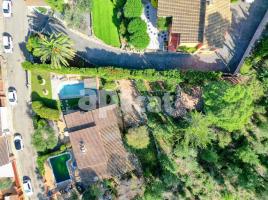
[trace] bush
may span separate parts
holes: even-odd
[[[26,49],[30,52],[32,53],[34,49],[38,46],[39,46],[39,42],[40,40],[39,36],[34,34],[35,35],[30,35],[26,44]]]
[[[158,29],[161,31],[167,31],[169,27],[170,23],[171,25],[172,18],[168,17],[159,17],[157,23]]]
[[[136,149],[142,149],[147,148],[148,144],[149,146],[150,140],[148,130],[146,126],[139,126],[141,127],[133,128],[129,129],[127,135],[126,133],[126,138],[128,145]]]
[[[58,138],[57,138],[53,129],[47,125],[45,127],[39,126],[38,129],[37,128],[32,136],[32,143],[34,147],[35,147],[38,152],[44,152],[48,150],[48,149],[52,149],[56,146],[58,142]]]
[[[147,32],[138,32],[130,36],[129,44],[130,43],[134,47],[138,49],[144,49],[149,45],[150,39],[150,38]]]
[[[63,13],[65,5],[64,0],[45,0],[49,5],[51,8],[61,13]]]
[[[142,13],[143,4],[142,4],[141,0],[127,0],[126,4],[125,2],[124,11],[124,16],[128,18],[131,18],[140,17]]]
[[[136,18],[132,20],[131,20],[129,24],[128,25],[128,32],[131,34],[138,32],[146,32],[147,30],[147,26],[145,21],[140,18]]]
[[[53,68],[48,64],[34,64],[30,62],[26,61],[22,63],[22,67],[26,70],[37,70],[41,73],[42,72],[51,72],[61,74],[75,74],[83,76],[96,76],[112,81],[112,80],[129,79],[134,79],[139,80],[139,79],[151,81],[166,81],[175,85],[181,82],[182,80],[181,74],[179,70],[175,69],[174,70],[158,71],[154,69],[134,70],[120,68],[110,67],[94,67],[96,68],[90,67],[85,68],[79,67],[66,67],[62,66],[62,67],[58,69]]]
[[[32,104],[32,108],[34,112],[42,118],[51,120],[55,120],[55,121],[59,120],[60,113],[59,110],[46,107],[43,103],[44,102],[38,101],[33,101]]]

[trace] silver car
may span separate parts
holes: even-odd
[[[3,36],[3,42],[4,52],[7,53],[12,53],[13,51],[13,44],[12,37],[8,34],[5,33]]]

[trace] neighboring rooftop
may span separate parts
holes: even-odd
[[[226,31],[231,20],[230,0],[166,0],[158,0],[158,17],[172,17],[172,21],[171,32],[180,34],[180,43],[183,44],[187,43],[192,44],[204,43],[213,46],[218,47],[222,41],[222,37],[217,37],[217,33],[221,35]]]
[[[5,166],[3,165],[9,164],[10,160],[9,159],[9,153],[8,146],[7,142],[6,137],[2,136],[0,136],[0,166]]]
[[[117,109],[115,105],[111,105],[91,111],[85,112],[80,112],[80,111],[71,113],[64,116],[68,130],[73,151],[81,177],[93,180],[97,177],[101,179],[113,176],[119,176],[132,169],[128,159],[128,155],[123,145],[120,131],[118,126]]]

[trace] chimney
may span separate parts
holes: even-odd
[[[86,151],[85,145],[82,139],[79,143],[80,149],[82,153],[85,153]]]

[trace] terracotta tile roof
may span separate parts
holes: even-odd
[[[128,159],[128,155],[123,145],[120,131],[118,126],[117,109],[115,105],[112,105],[84,113],[78,112],[71,113],[64,116],[68,129],[71,130],[69,134],[72,147],[75,158],[82,177],[88,177],[93,178],[96,176],[100,178],[107,178],[113,176],[117,176],[126,172],[131,168]],[[91,124],[91,126],[84,126],[84,124]],[[75,127],[81,127],[81,129],[73,128]]]
[[[203,34],[204,22],[205,10],[205,6],[206,0],[158,0],[158,17],[172,17],[172,28],[171,28],[173,33],[180,33],[180,39],[181,43],[195,43],[202,42]]]
[[[180,43],[202,43],[204,42],[210,46],[218,46],[219,42],[222,42],[223,37],[217,37],[217,34],[221,35],[226,32],[226,28],[229,24],[231,20],[230,0],[212,0],[208,3],[210,1],[204,0],[158,0],[158,17],[172,17],[172,21],[171,32],[180,34]]]
[[[6,138],[3,136],[1,136],[0,139],[0,166],[1,166],[5,165],[9,163],[9,154],[7,142]]]

